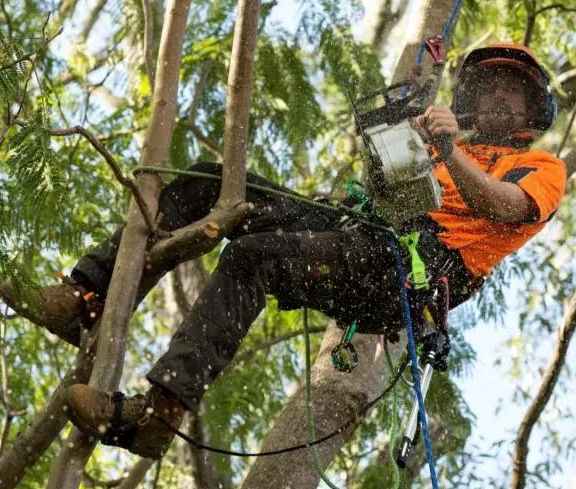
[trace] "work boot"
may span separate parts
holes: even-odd
[[[75,384],[65,391],[65,404],[67,408],[67,415],[72,423],[86,435],[102,441],[103,444],[122,447],[144,458],[160,459],[168,449],[175,433],[172,429],[177,429],[182,421],[184,410],[179,400],[160,386],[154,385],[147,394],[128,397],[119,392],[112,394],[104,392],[83,384]],[[156,418],[161,417],[165,422]]]
[[[63,283],[62,284],[47,286],[40,289],[27,290],[25,294],[21,294],[10,284],[0,284],[0,298],[13,310],[37,325],[45,327],[58,336],[69,342],[69,325],[79,318],[86,328],[97,319],[103,308],[103,303],[96,298],[94,294],[85,287],[79,284]]]

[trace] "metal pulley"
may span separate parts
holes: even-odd
[[[343,334],[341,342],[332,350],[331,357],[334,368],[339,371],[348,373],[352,372],[358,363],[358,356],[354,347],[351,341],[357,327],[355,322],[346,328]]]

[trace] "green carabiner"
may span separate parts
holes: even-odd
[[[348,195],[353,197],[358,200],[360,204],[360,208],[362,212],[369,212],[371,207],[371,202],[369,197],[364,191],[364,185],[360,182],[356,180],[350,179],[347,180],[345,185],[346,191]]]

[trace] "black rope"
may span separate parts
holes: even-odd
[[[153,413],[152,417],[161,422],[179,437],[196,448],[225,455],[244,457],[252,457],[271,456],[308,448],[319,444],[342,433],[347,428],[358,421],[358,419],[364,417],[369,410],[392,390],[398,382],[408,364],[408,358],[406,358],[398,370],[388,387],[377,397],[358,410],[355,416],[334,431],[320,438],[308,443],[304,443],[281,449],[270,451],[255,453],[233,451],[205,445],[195,440],[171,425],[167,420]]]

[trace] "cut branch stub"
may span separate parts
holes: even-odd
[[[205,224],[204,229],[204,234],[210,238],[214,238],[218,237],[220,229],[220,227],[217,222],[213,221],[210,221]]]

